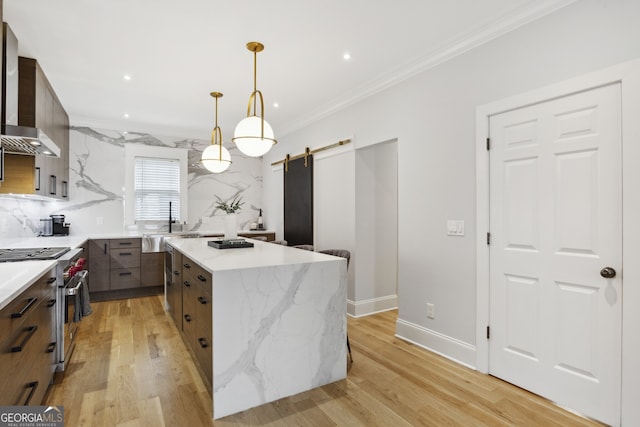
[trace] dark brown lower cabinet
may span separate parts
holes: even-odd
[[[140,263],[140,287],[161,286],[163,285],[164,277],[164,253],[142,253]]]
[[[54,319],[56,306],[56,286],[55,269],[52,269],[0,311],[0,323],[2,327],[0,334],[0,368],[0,405],[40,405],[55,372],[55,358],[56,340]]]
[[[97,300],[119,298],[124,298],[151,294],[161,292],[164,287],[164,253],[141,253],[141,238],[123,238],[119,239],[91,239],[88,244],[89,289],[91,293]]]
[[[213,352],[212,329],[212,275],[183,254],[179,254],[182,265],[181,273],[182,281],[182,332],[184,340],[188,345],[204,377],[212,385],[212,356]]]

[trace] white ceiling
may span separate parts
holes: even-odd
[[[217,90],[225,95],[219,102],[219,119],[225,142],[230,140],[236,123],[245,116],[250,93],[253,89],[253,55],[244,47],[248,41],[261,41],[266,49],[258,55],[257,88],[262,91],[265,101],[265,115],[278,137],[451,57],[564,6],[576,0],[270,0],[4,0],[4,18],[18,38],[20,55],[38,59],[74,124],[208,139],[214,123],[214,100],[208,94]],[[342,60],[345,52],[351,53],[351,61]],[[122,79],[126,73],[133,77],[129,82]]]

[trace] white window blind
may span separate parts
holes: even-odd
[[[171,217],[180,222],[180,163],[178,159],[135,157],[135,221],[169,220],[169,204],[171,201]]]

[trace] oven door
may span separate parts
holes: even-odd
[[[75,344],[74,340],[78,331],[79,323],[82,317],[82,309],[83,297],[82,299],[83,286],[86,280],[87,271],[83,270],[74,275],[65,285],[62,292],[64,300],[63,308],[65,312],[63,317],[64,321],[64,360],[68,360]]]

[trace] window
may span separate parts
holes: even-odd
[[[188,179],[188,149],[133,144],[125,144],[125,196],[124,200],[125,220],[125,226],[168,224],[169,216],[169,201],[172,205],[171,211],[173,219],[182,223],[188,222],[188,191],[187,187]]]
[[[168,221],[169,216],[180,222],[180,162],[176,159],[135,157],[135,166],[134,188],[135,196],[135,221]],[[171,205],[171,212],[168,211]]]

